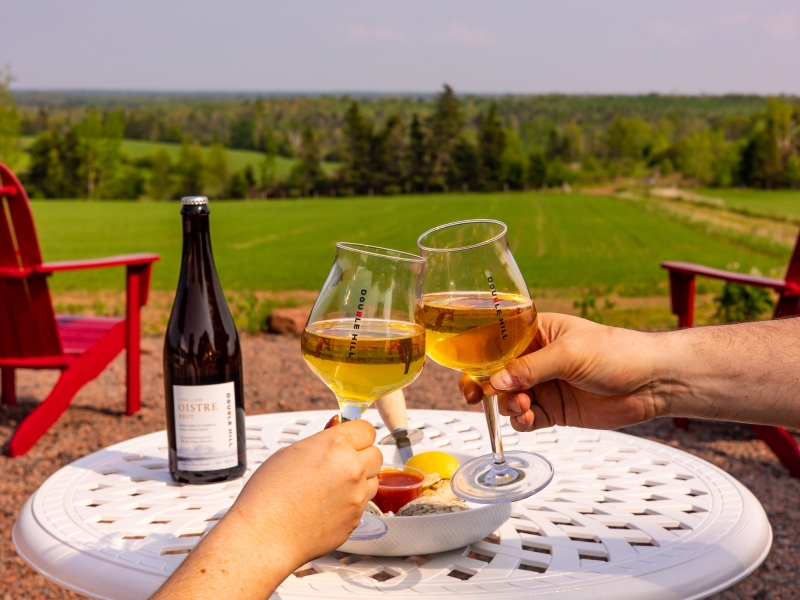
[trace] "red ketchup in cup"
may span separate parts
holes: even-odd
[[[422,471],[412,467],[404,466],[384,465],[378,475],[379,483],[378,491],[373,499],[374,503],[385,513],[391,512],[395,513],[405,505],[420,496],[423,483],[426,477]]]

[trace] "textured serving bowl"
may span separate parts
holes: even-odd
[[[470,510],[452,513],[401,517],[391,516],[382,517],[388,527],[388,532],[383,538],[367,541],[348,541],[339,549],[348,553],[381,556],[405,556],[435,553],[462,547],[485,538],[499,528],[511,515],[512,507],[510,503],[487,505],[468,503]],[[402,464],[395,446],[379,446],[384,455],[385,463]],[[449,452],[462,463],[474,457],[466,454]]]

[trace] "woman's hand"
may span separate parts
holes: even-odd
[[[366,503],[376,494],[382,458],[380,450],[373,445],[376,434],[372,425],[365,421],[357,420],[328,429],[293,444],[275,453],[252,475],[228,513],[205,537],[153,597],[158,600],[217,598],[268,598],[282,581],[300,566],[340,546],[358,524]]]
[[[512,426],[519,431],[528,431],[558,425],[578,426],[600,429],[612,429],[644,421],[666,413],[667,404],[662,396],[664,382],[656,375],[657,353],[665,349],[654,340],[658,335],[604,326],[580,318],[554,313],[538,314],[538,329],[535,339],[523,355],[492,376],[485,389],[465,375],[460,382],[462,393],[469,404],[478,404],[486,394],[497,394],[500,413],[511,417]]]
[[[375,495],[378,485],[377,476],[383,461],[381,451],[373,445],[376,435],[374,427],[366,421],[354,420],[321,432],[293,444],[276,453],[253,474],[230,511],[248,523],[258,537],[280,540],[285,552],[290,549],[296,556],[295,562],[301,564],[325,554],[343,544],[358,524],[367,502]]]

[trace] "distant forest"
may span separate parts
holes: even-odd
[[[800,187],[800,99],[794,97],[645,95],[639,96],[459,96],[446,84],[439,94],[427,96],[264,96],[39,92],[10,92],[0,73],[0,161],[26,166],[21,174],[33,197],[145,198],[166,199],[201,193],[219,198],[365,195],[510,190],[597,184],[622,178],[725,187]],[[150,156],[130,158],[120,149],[123,138],[181,145],[176,156],[157,146]],[[231,171],[226,163],[225,148],[253,151],[263,156],[257,166]],[[275,172],[276,156],[293,160],[290,174],[279,179]],[[336,171],[321,168],[324,161],[338,164]]]

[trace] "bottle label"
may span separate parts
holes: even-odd
[[[212,385],[186,386],[173,385],[175,420],[175,433],[178,469],[188,471],[219,470],[238,466],[238,458],[235,393],[234,382]]]

